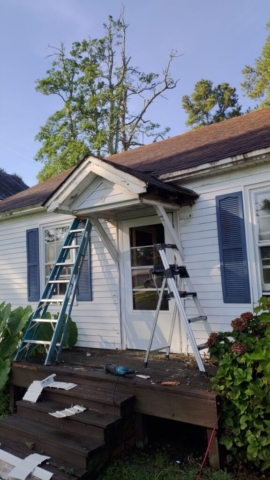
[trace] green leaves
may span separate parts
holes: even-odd
[[[71,53],[67,53],[63,44],[58,48],[54,48],[51,66],[44,78],[37,80],[36,90],[44,95],[56,95],[60,101],[60,108],[48,118],[35,137],[42,145],[36,155],[35,159],[45,164],[37,178],[42,181],[76,165],[89,153],[100,157],[111,155],[144,143],[145,136],[154,140],[165,137],[169,131],[168,127],[160,130],[160,126],[147,118],[146,113],[153,102],[167,90],[175,88],[177,83],[170,75],[170,65],[177,53],[172,51],[162,77],[155,73],[146,73],[131,65],[130,60],[125,51],[127,26],[122,15],[115,21],[111,15],[104,27],[105,33],[103,38],[86,40],[72,43]]]
[[[4,301],[0,306],[0,390],[4,387],[8,379],[11,364],[21,340],[26,330],[29,321],[32,314],[32,310],[31,306],[24,307],[19,307],[13,310],[12,309],[10,304],[5,305]],[[73,348],[77,341],[78,333],[76,324],[70,319],[67,330],[64,346],[71,348]],[[53,332],[52,326],[47,323],[43,323],[39,332],[39,338],[51,340]],[[46,318],[48,319],[52,318],[50,313],[46,312]],[[60,333],[60,337],[62,336],[63,328]]]
[[[260,107],[270,106],[270,35],[268,35],[260,57],[255,60],[255,66],[253,67],[246,65],[242,72],[244,76],[244,81],[241,85],[246,95],[250,98],[254,100],[261,100]],[[270,29],[270,21],[265,28]]]
[[[224,433],[221,437],[220,441],[234,458],[239,457],[246,461],[251,461],[262,470],[269,468],[270,448],[270,329],[267,325],[270,319],[270,299],[263,296],[255,310],[256,316],[249,319],[245,328],[231,332],[219,333],[216,337],[215,342],[209,348],[211,358],[219,356],[219,367],[215,377],[212,381],[213,388],[218,391],[223,400],[223,406],[221,422]],[[235,342],[245,345],[245,353],[234,353],[234,349],[230,349]],[[242,318],[248,317],[246,312]],[[222,357],[221,352],[225,352]]]
[[[238,103],[238,96],[236,93],[236,89],[231,87],[228,83],[219,84],[217,87],[213,87],[213,81],[202,79],[195,84],[194,90],[190,97],[186,95],[182,97],[182,105],[188,116],[186,124],[192,126],[192,128],[197,128],[219,122],[235,116],[241,115],[241,108]]]
[[[11,368],[10,362],[8,359],[4,360],[0,357],[0,391],[2,390],[6,383],[8,379],[8,377],[10,370],[10,366]]]

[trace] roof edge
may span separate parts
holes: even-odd
[[[195,178],[198,176],[204,176],[210,173],[227,171],[232,168],[240,167],[245,166],[247,160],[253,159],[255,163],[263,162],[270,152],[270,147],[253,151],[243,154],[219,160],[209,163],[204,163],[204,164],[186,169],[160,175],[159,180],[167,182],[171,182],[183,179]]]

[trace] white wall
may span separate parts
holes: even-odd
[[[72,318],[78,325],[78,346],[100,348],[119,348],[121,344],[121,338],[119,304],[119,285],[118,268],[114,263],[97,234],[93,230],[92,235],[92,279],[93,301],[74,304]],[[26,249],[26,230],[32,228],[40,228],[40,258],[42,264],[43,252],[42,232],[44,225],[59,225],[64,221],[69,225],[71,220],[69,216],[48,214],[45,212],[37,214],[12,218],[0,221],[0,303],[4,301],[11,303],[13,308],[27,305],[27,272]],[[116,245],[117,239],[117,234],[115,226],[107,223],[106,230],[113,243]],[[41,269],[41,293],[44,286],[44,276],[43,269]],[[59,307],[52,307],[48,310],[53,312],[59,311]],[[35,308],[34,302],[31,307]]]
[[[270,187],[270,171],[268,162],[261,165],[237,170],[205,178],[186,180],[181,180],[181,185],[195,190],[200,196],[193,207],[183,206],[179,214],[179,232],[185,255],[185,261],[192,281],[207,315],[213,331],[224,331],[230,329],[231,321],[245,311],[252,311],[254,305],[261,295],[261,283],[260,274],[256,257],[256,247],[254,239],[254,226],[251,201],[251,193],[254,188],[266,186]],[[216,213],[216,196],[242,190],[243,196],[244,210],[251,296],[251,304],[224,304],[222,293]],[[204,343],[206,335],[200,323],[192,325],[199,343]],[[196,316],[197,312],[191,305],[192,301],[186,300],[187,313],[189,317]]]

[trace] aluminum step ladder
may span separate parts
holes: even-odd
[[[32,350],[38,345],[43,345],[47,354],[44,364],[49,365],[56,351],[56,363],[58,361],[64,342],[78,285],[81,269],[86,252],[91,233],[92,227],[90,220],[82,220],[79,218],[74,218],[70,226],[59,254],[41,298],[32,317],[15,357],[15,361],[19,361],[22,357],[29,358]],[[52,336],[49,341],[39,338],[40,326],[45,323],[51,324],[52,330]],[[51,304],[61,304],[61,309],[57,319],[50,319],[46,318],[46,312]],[[67,283],[67,288],[63,298],[52,298],[56,285]],[[61,279],[63,268],[71,267],[70,279]],[[67,261],[70,250],[75,250],[74,261]]]
[[[198,365],[201,374],[206,375],[205,368],[201,358],[200,351],[207,348],[205,344],[197,345],[191,324],[197,322],[202,322],[209,337],[212,331],[204,311],[198,298],[188,274],[186,267],[182,265],[170,265],[166,256],[166,249],[171,249],[178,260],[182,263],[182,259],[176,244],[155,244],[161,259],[163,265],[155,265],[151,271],[151,275],[163,276],[162,284],[160,289],[156,287],[159,293],[158,302],[149,342],[144,361],[144,366],[147,367],[148,363],[148,359],[150,351],[163,350],[165,349],[167,358],[169,357],[170,348],[176,319],[177,311],[180,313],[180,321],[183,321],[190,344]],[[175,304],[173,312],[171,327],[169,334],[168,345],[151,350],[162,302],[165,299],[169,300],[171,298],[175,298]],[[198,316],[188,319],[183,302],[183,298],[188,298],[192,299],[198,312]],[[178,290],[183,288],[182,283],[186,284],[188,291]],[[168,294],[164,291],[167,285]]]

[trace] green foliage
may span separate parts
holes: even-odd
[[[10,370],[11,362],[16,352],[19,343],[24,333],[27,323],[32,312],[32,308],[29,306],[25,308],[19,307],[12,311],[10,303],[6,305],[4,301],[0,306],[0,391],[6,384]]]
[[[246,65],[242,72],[244,76],[245,80],[241,85],[246,95],[250,98],[254,100],[259,100],[262,102],[258,105],[262,108],[263,107],[270,106],[270,35],[268,35],[260,57],[255,60],[255,65],[254,67]],[[270,30],[270,20],[266,26],[266,30]]]
[[[67,347],[71,349],[76,345],[78,337],[78,332],[77,327],[75,322],[70,319],[68,325],[66,333],[63,348]],[[52,337],[53,333],[53,328],[54,324],[46,323],[42,323],[38,334],[38,338],[46,341],[50,341]],[[58,319],[59,313],[53,315],[47,311],[44,318],[49,319]],[[63,324],[59,334],[59,340],[62,336],[64,325]],[[38,345],[37,349],[43,351],[43,347]],[[65,315],[66,320],[67,315]]]
[[[237,458],[238,461],[251,462],[263,471],[270,468],[270,299],[263,297],[259,301],[259,305],[254,310],[254,315],[249,312],[243,314],[231,322],[232,331],[223,333],[212,333],[209,338],[208,343],[211,358],[219,361],[219,367],[215,377],[212,381],[213,388],[218,391],[223,401],[222,420],[223,434],[219,442],[224,445],[230,453],[229,458]]]
[[[230,118],[241,115],[241,107],[238,103],[238,96],[236,93],[236,89],[231,87],[228,83],[223,83],[213,88],[213,81],[202,79],[195,84],[194,91],[190,97],[186,95],[182,97],[182,105],[188,116],[186,124],[193,128],[197,128],[215,123],[217,123]]]
[[[150,137],[154,140],[167,134],[168,128],[159,131],[160,125],[152,122],[144,116],[154,100],[167,90],[175,88],[177,82],[172,79],[169,72],[171,61],[177,55],[172,51],[167,65],[163,71],[163,77],[160,79],[158,74],[141,72],[130,64],[131,57],[126,55],[126,35],[127,27],[122,14],[116,21],[109,15],[108,23],[104,25],[105,34],[103,38],[86,40],[73,43],[70,53],[66,53],[64,45],[53,49],[51,66],[45,78],[38,80],[36,90],[45,95],[56,95],[60,100],[62,107],[48,118],[46,124],[42,126],[36,137],[42,145],[35,158],[45,164],[37,178],[42,181],[78,164],[86,154],[90,153],[101,157],[109,154],[111,155],[144,143],[144,137]]]
[[[13,310],[11,309],[11,305],[4,302],[0,306],[0,391],[4,388],[7,382],[12,362],[18,347],[24,335],[32,314],[32,310],[31,306],[24,307],[19,307]],[[68,325],[65,338],[64,347],[73,348],[77,341],[78,333],[76,324],[70,318]],[[38,335],[38,339],[51,340],[53,332],[53,328],[51,324],[47,323],[42,323]],[[46,316],[47,319],[53,318],[56,319],[59,314],[52,315],[47,311]],[[36,349],[40,349],[40,345],[33,349],[33,354]],[[63,327],[62,327],[59,337],[62,337]],[[1,414],[1,404],[0,406],[0,416]]]

